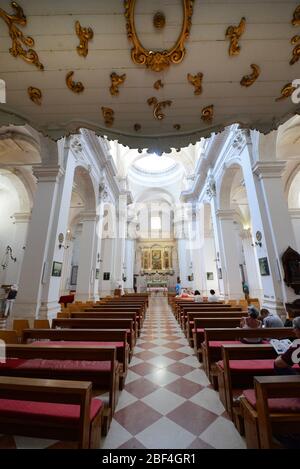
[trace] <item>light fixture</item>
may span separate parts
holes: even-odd
[[[59,245],[58,244],[59,249],[64,248],[64,249],[68,249],[70,247],[68,246],[64,246],[63,241],[64,243],[64,235],[63,233],[59,233],[58,237]]]

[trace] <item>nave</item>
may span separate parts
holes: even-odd
[[[101,445],[102,449],[133,449],[146,448],[201,449],[224,448],[241,449],[245,448],[245,443],[229,418],[216,392],[212,388],[207,377],[170,309],[165,296],[149,297],[149,306],[143,329],[135,347],[133,357],[129,366],[125,387],[121,392],[115,413],[107,437],[102,439]],[[76,448],[75,443],[16,436],[1,436],[0,441],[0,448]]]

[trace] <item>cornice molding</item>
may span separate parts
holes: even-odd
[[[253,173],[261,179],[268,178],[281,178],[282,175],[285,169],[287,162],[285,161],[259,161],[254,164],[252,168]]]
[[[237,214],[236,210],[233,209],[221,210],[220,209],[216,211],[216,216],[217,216],[219,220],[230,220],[234,221],[235,218]]]
[[[34,167],[33,168],[33,174],[38,180],[38,182],[58,182],[60,178],[64,175],[65,171],[64,170],[61,166],[36,166]]]

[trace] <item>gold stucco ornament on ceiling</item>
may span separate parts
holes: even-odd
[[[300,24],[300,5],[298,5],[295,10],[293,14],[293,17],[291,22],[293,26],[299,26]]]
[[[15,57],[19,56],[28,63],[35,65],[38,69],[43,70],[44,68],[43,64],[39,60],[38,54],[32,48],[34,45],[34,39],[29,36],[24,36],[22,32],[16,25],[25,26],[27,25],[27,19],[24,14],[23,10],[15,1],[10,4],[15,11],[15,14],[10,15],[0,8],[0,17],[4,20],[7,25],[9,30],[9,34],[12,40],[12,46],[9,50],[10,54]]]
[[[276,98],[275,101],[277,101],[277,102],[287,98],[291,96],[296,89],[296,87],[294,87],[292,83],[287,83],[281,90],[281,96]]]
[[[105,124],[105,125],[109,127],[112,126],[112,125],[114,121],[114,113],[113,109],[107,107],[103,107],[101,108]]]
[[[249,87],[250,86],[256,81],[260,74],[260,68],[259,66],[255,64],[251,64],[250,67],[251,67],[253,71],[251,74],[243,76],[240,82],[241,86]]]
[[[162,120],[165,116],[165,114],[161,110],[167,106],[169,106],[172,104],[172,100],[158,101],[156,97],[150,97],[152,98],[148,98],[147,102],[149,106],[153,106],[153,117],[157,120]]]
[[[204,107],[201,112],[201,118],[204,122],[211,123],[213,119],[214,115],[214,105],[210,105],[205,107]]]
[[[165,25],[166,21],[166,19],[164,13],[160,11],[159,11],[157,12],[156,12],[153,18],[153,24],[156,29],[163,29]]]
[[[189,36],[193,11],[193,6],[194,0],[182,0],[183,12],[183,19],[181,32],[174,46],[168,50],[159,50],[155,51],[144,48],[139,39],[135,26],[134,15],[136,0],[124,0],[127,35],[132,42],[134,47],[131,50],[131,55],[132,61],[136,64],[145,66],[151,70],[157,72],[159,72],[167,68],[172,64],[180,64],[185,56],[186,50],[184,45]]]
[[[92,39],[94,34],[92,29],[90,28],[83,28],[78,20],[77,22],[76,20],[75,26],[75,30],[80,42],[79,46],[77,46],[77,51],[80,56],[86,57],[88,54],[88,41]]]
[[[35,87],[28,87],[28,94],[30,98],[35,104],[40,105],[41,105],[42,94],[41,90]]]
[[[124,82],[126,78],[126,74],[120,75],[114,72],[112,72],[110,76],[111,79],[110,94],[115,96],[119,94],[119,86],[124,83]]]
[[[78,94],[84,91],[84,84],[83,86],[82,82],[74,82],[72,78],[74,74],[74,71],[71,71],[67,73],[66,78],[66,83],[69,89],[73,92]]]
[[[229,53],[230,56],[238,55],[240,53],[240,49],[241,49],[238,41],[244,32],[245,31],[246,21],[245,17],[242,17],[238,26],[229,26],[226,31],[225,37],[230,40]]]
[[[198,73],[195,75],[188,73],[187,75],[187,79],[194,87],[194,94],[196,95],[200,95],[202,92],[202,87],[203,73]]]
[[[300,46],[299,41],[300,43],[300,36],[298,35],[294,35],[291,40],[291,44],[295,46],[292,53],[292,58],[289,63],[292,65],[296,63],[299,60],[300,56]]]

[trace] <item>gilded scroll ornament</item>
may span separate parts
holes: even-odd
[[[240,51],[240,47],[238,42],[240,38],[244,32],[245,31],[246,21],[245,17],[242,17],[238,26],[229,26],[226,31],[225,36],[226,38],[230,40],[229,53],[230,56],[239,55]]]
[[[275,99],[275,101],[279,101],[287,98],[291,96],[292,95],[296,88],[296,87],[293,86],[292,83],[287,83],[281,90],[281,96]]]
[[[149,106],[153,106],[153,115],[156,120],[162,120],[165,116],[166,115],[162,112],[162,108],[166,108],[164,107],[169,106],[172,104],[172,101],[168,100],[162,101],[159,102],[156,97],[150,97],[152,98],[148,98],[147,102]]]
[[[153,18],[153,24],[156,29],[163,29],[165,25],[166,21],[166,19],[164,13],[160,11],[159,11],[157,12],[156,12]]]
[[[80,42],[79,46],[77,46],[77,51],[80,56],[86,57],[88,54],[88,41],[92,39],[94,34],[92,29],[90,28],[82,28],[80,22],[76,20],[75,26],[75,30]]]
[[[173,127],[175,130],[180,130],[181,126],[180,124],[174,124]]]
[[[293,26],[299,26],[300,24],[300,5],[298,5],[295,10],[293,14],[293,18],[291,22]]]
[[[66,83],[69,89],[75,93],[80,93],[84,91],[84,85],[81,83],[83,82],[74,82],[72,78],[74,74],[74,71],[70,71],[66,76]]]
[[[251,67],[253,71],[252,74],[246,75],[241,79],[240,84],[243,86],[248,87],[250,86],[256,81],[260,74],[260,68],[259,66],[255,64],[251,64],[250,67]]]
[[[300,45],[298,44],[300,40],[300,36],[298,35],[294,35],[291,40],[291,44],[295,46],[292,53],[293,54],[292,58],[289,63],[292,65],[296,63],[299,60],[300,56]]]
[[[196,95],[200,95],[202,92],[202,87],[203,73],[198,73],[195,75],[188,73],[187,76],[188,81],[194,86],[194,94]]]
[[[209,123],[213,120],[214,112],[214,107],[213,105],[209,105],[209,106],[204,107],[201,112],[201,118],[204,122],[208,122]]]
[[[41,102],[42,97],[42,93],[40,89],[33,87],[28,87],[28,94],[30,98],[35,104],[39,105],[43,104]]]
[[[27,19],[24,14],[23,9],[15,2],[11,3],[13,9],[15,10],[15,14],[10,15],[0,8],[0,17],[4,20],[8,27],[10,36],[12,41],[12,46],[9,50],[10,54],[14,57],[18,57],[19,56],[28,63],[35,65],[39,70],[44,70],[44,67],[39,60],[38,54],[31,48],[34,46],[34,39],[29,36],[24,36],[22,32],[16,25],[25,26],[27,25]]]
[[[153,86],[155,89],[159,90],[159,89],[164,87],[164,85],[160,79],[156,81]]]
[[[112,126],[112,125],[114,121],[114,113],[113,109],[106,107],[101,107],[104,120],[106,126]]]
[[[112,72],[110,76],[111,80],[110,94],[113,95],[117,95],[119,94],[119,90],[118,87],[122,84],[123,84],[126,78],[126,74],[120,75],[114,72]]]
[[[181,32],[176,42],[172,48],[168,50],[158,51],[149,50],[143,47],[138,38],[134,20],[134,13],[136,0],[124,0],[127,35],[128,39],[132,41],[133,47],[131,50],[131,58],[134,63],[140,65],[144,65],[148,68],[153,71],[159,72],[167,68],[172,64],[178,64],[182,62],[186,52],[184,45],[189,36],[193,11],[193,6],[194,0],[182,0],[183,12],[183,19]]]

